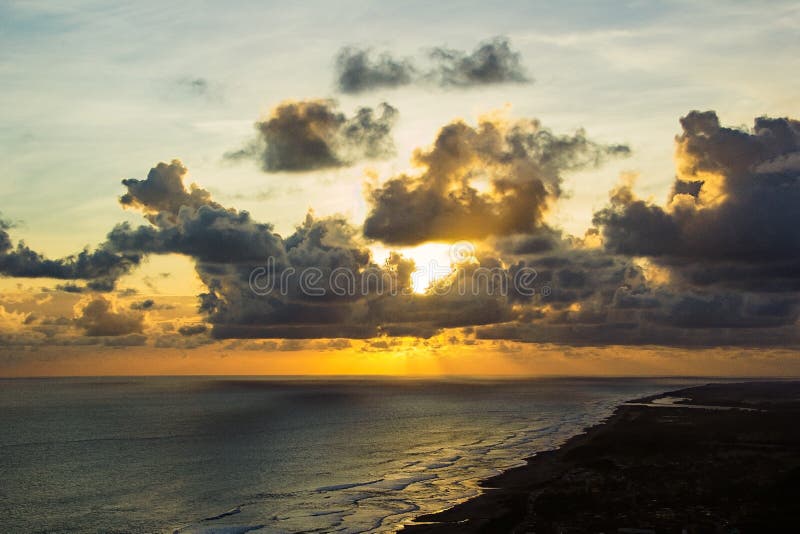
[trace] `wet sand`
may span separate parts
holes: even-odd
[[[704,385],[632,401],[619,407],[607,421],[566,442],[562,447],[527,458],[527,464],[484,481],[485,493],[444,512],[419,517],[402,531],[411,533],[530,532],[544,533],[601,532],[611,533],[800,532],[800,381]]]

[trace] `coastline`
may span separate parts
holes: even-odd
[[[617,407],[608,419],[567,440],[561,447],[526,458],[524,464],[480,482],[483,493],[446,510],[417,517],[399,532],[414,534],[437,534],[483,532],[576,532],[593,531],[616,532],[756,532],[765,529],[790,530],[798,527],[792,505],[800,499],[800,431],[795,423],[800,413],[800,381],[774,381],[700,385],[629,401]],[[666,397],[672,402],[655,402]]]

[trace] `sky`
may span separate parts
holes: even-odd
[[[800,7],[794,2],[458,2],[308,2],[298,5],[261,2],[142,2],[138,3],[7,1],[0,8],[0,376],[133,374],[402,374],[796,375],[800,277],[800,125],[797,121]],[[340,296],[333,276],[342,270],[357,289]],[[320,277],[310,292],[301,273]],[[390,281],[392,291],[375,285],[375,278]],[[270,291],[253,290],[253,277]]]

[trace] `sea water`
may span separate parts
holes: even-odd
[[[699,382],[679,379],[542,379],[520,380],[457,379],[352,379],[189,377],[149,377],[137,378],[0,379],[0,532],[75,532],[192,533],[379,532],[394,531],[418,515],[444,509],[479,493],[478,481],[516,465],[537,452],[550,449],[608,416],[623,401]]]

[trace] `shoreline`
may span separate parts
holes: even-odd
[[[440,512],[418,516],[398,532],[414,534],[438,534],[484,532],[656,532],[757,531],[767,526],[778,529],[797,528],[788,499],[800,499],[800,432],[793,423],[800,414],[800,380],[706,384],[634,399],[619,405],[607,419],[566,440],[560,447],[525,458],[525,463],[479,482],[483,493]],[[655,399],[674,398],[673,402],[652,404]]]

